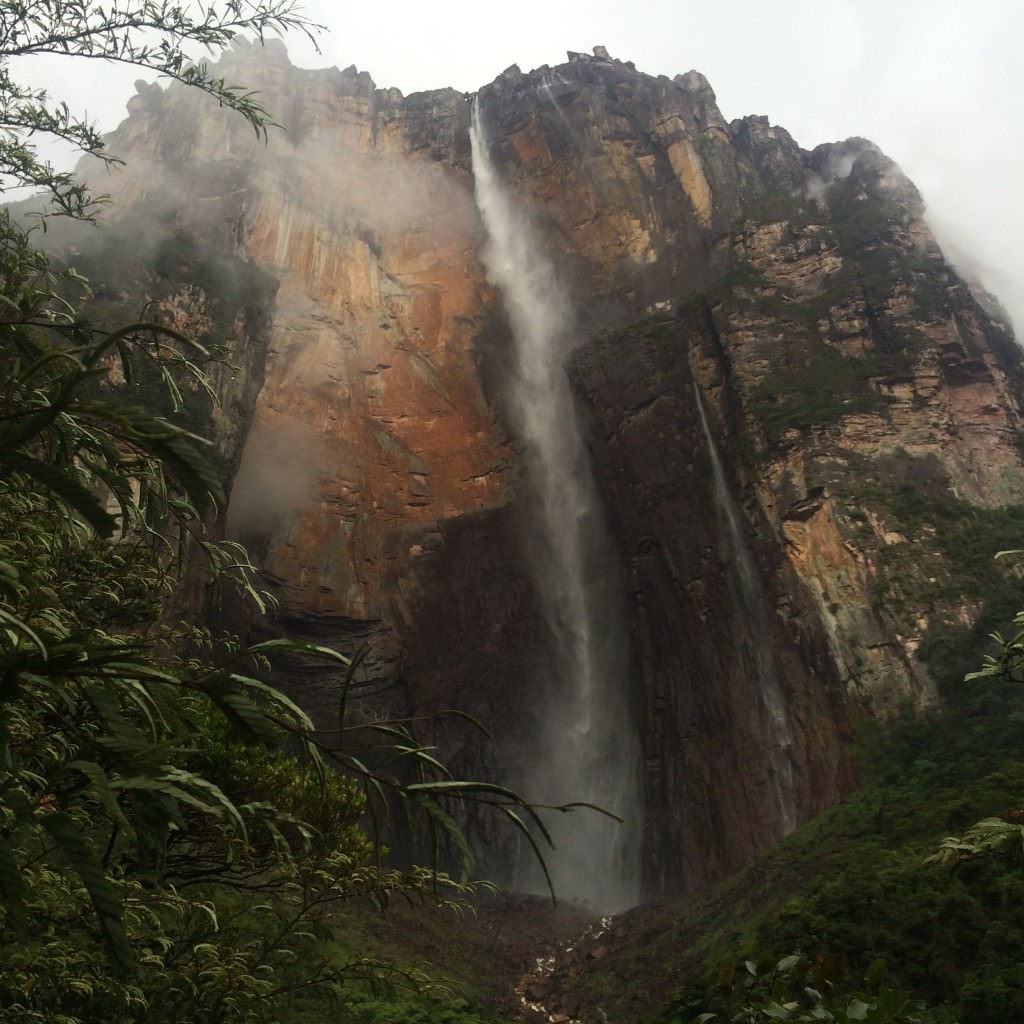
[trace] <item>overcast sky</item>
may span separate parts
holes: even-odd
[[[370,73],[379,87],[395,86],[405,92],[449,86],[472,92],[515,62],[524,70],[564,61],[566,49],[588,51],[597,43],[646,73],[673,75],[695,68],[709,78],[726,119],[761,113],[788,130],[804,148],[854,135],[869,137],[895,158],[923,192],[939,239],[970,262],[1007,307],[1024,335],[1024,258],[1019,251],[1024,225],[1024,0],[521,0],[500,4],[463,0],[392,0],[379,4],[310,0],[303,6],[310,17],[328,26],[319,55],[299,36],[287,38],[293,62],[305,67],[355,66]],[[36,60],[26,73],[77,109],[87,110],[106,130],[120,121],[138,71],[85,63],[68,70],[66,59]]]

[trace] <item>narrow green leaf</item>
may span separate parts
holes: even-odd
[[[518,813],[507,807],[501,807],[502,813],[512,822],[529,844],[536,860],[542,871],[550,895],[553,902],[557,902],[557,896],[544,855],[537,842],[532,830]],[[552,845],[550,835],[544,830],[544,837],[549,846]]]
[[[22,929],[26,920],[26,909],[27,889],[15,851],[8,838],[0,831],[0,897],[7,911],[9,924],[16,929]]]
[[[866,973],[866,979],[869,985],[872,989],[876,989],[880,984],[886,972],[886,960],[879,958],[872,961]]]
[[[48,656],[47,647],[35,631],[20,619],[0,607],[0,625],[6,624],[16,632],[26,637],[39,651],[41,658],[45,661]]]
[[[53,811],[41,817],[41,823],[79,876],[90,897],[108,954],[114,966],[120,973],[127,974],[133,969],[135,961],[131,944],[124,927],[122,902],[117,887],[107,875],[91,842],[79,832],[71,818],[64,811]]]
[[[111,819],[120,826],[130,838],[134,831],[117,800],[106,772],[96,763],[91,761],[76,760],[69,763],[68,768],[78,770],[87,777],[90,783],[98,801],[107,812]]]
[[[105,539],[113,535],[117,525],[116,517],[107,512],[99,498],[83,485],[81,481],[56,465],[36,459],[19,451],[0,452],[0,463],[28,476],[65,502],[93,528],[99,536]]]

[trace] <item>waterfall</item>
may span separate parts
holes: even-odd
[[[714,498],[719,520],[726,560],[731,569],[732,584],[745,621],[749,626],[753,651],[755,697],[763,730],[769,741],[769,778],[783,833],[788,834],[796,827],[796,818],[790,753],[793,741],[785,700],[773,659],[773,613],[767,602],[756,563],[741,523],[741,514],[728,486],[719,454],[711,432],[699,385],[694,381],[694,392],[702,430],[707,445],[713,476]]]
[[[488,238],[481,255],[489,277],[500,291],[513,335],[513,374],[509,386],[510,414],[522,443],[532,500],[527,560],[551,640],[538,683],[544,687],[536,727],[526,748],[516,753],[523,772],[517,781],[524,794],[541,804],[589,801],[624,818],[624,825],[586,808],[544,817],[557,847],[547,858],[557,894],[610,911],[623,910],[639,901],[639,853],[642,813],[639,776],[640,748],[628,701],[628,655],[623,600],[600,512],[586,450],[580,437],[564,363],[574,341],[574,313],[555,267],[536,240],[524,213],[501,182],[490,154],[479,103],[474,102],[470,135],[476,200]],[[528,860],[517,867],[513,884],[527,891],[547,891],[542,876]]]
[[[547,72],[541,76],[540,85],[540,90],[559,116],[564,130],[570,135],[575,142],[579,144],[583,142],[578,131],[557,99],[553,86],[563,90],[568,84],[567,80],[557,72]]]

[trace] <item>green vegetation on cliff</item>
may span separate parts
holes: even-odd
[[[716,1013],[716,1020],[839,1020],[853,1002],[896,1004],[900,992],[910,1001],[896,1018],[934,1024],[995,1024],[1024,1016],[1024,982],[1018,954],[1024,935],[1024,868],[1020,854],[1020,801],[1024,786],[1024,694],[1018,684],[996,679],[967,683],[941,710],[863,733],[864,786],[843,803],[805,825],[743,871],[698,896],[636,911],[617,924],[609,953],[565,982],[595,1019],[663,1024],[695,1024],[703,1013]],[[1008,823],[1011,844],[988,855],[940,862],[935,856],[947,836],[965,833],[977,819],[988,816]],[[815,998],[791,983],[802,970],[805,983],[822,995],[828,1015],[812,1015]],[[799,1004],[787,1012],[760,1012],[772,1001]],[[871,1015],[849,1019],[889,1020]]]
[[[917,653],[939,685],[948,691],[957,687],[966,674],[974,670],[991,647],[991,633],[1007,630],[1021,605],[1022,581],[1019,559],[997,559],[998,554],[1016,548],[1024,537],[1024,507],[1017,505],[992,508],[978,507],[945,491],[918,481],[890,487],[870,487],[861,491],[859,498],[879,511],[889,529],[899,531],[904,541],[879,546],[877,553],[878,568],[874,599],[879,609],[911,629],[908,617],[927,616],[927,625]],[[921,558],[925,551],[933,557]]]
[[[884,373],[884,361],[874,357],[856,358],[846,357],[822,341],[815,340],[800,344],[798,352],[786,353],[785,362],[775,368],[758,384],[751,397],[750,410],[762,427],[770,443],[776,443],[788,430],[833,424],[848,415],[877,411],[884,407],[886,401],[871,385],[871,379]]]

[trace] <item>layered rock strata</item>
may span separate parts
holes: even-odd
[[[1021,361],[1006,324],[977,300],[941,256],[912,183],[870,143],[857,139],[807,152],[763,117],[725,123],[703,75],[651,78],[597,50],[553,69],[507,70],[478,95],[496,163],[570,289],[581,333],[569,370],[628,589],[632,701],[641,722],[646,775],[644,882],[649,897],[692,890],[742,863],[790,827],[779,814],[779,745],[750,680],[770,670],[786,705],[785,780],[797,822],[828,806],[852,787],[851,721],[934,699],[935,677],[915,654],[936,623],[967,623],[983,603],[962,581],[928,514],[1016,506],[1024,495],[1020,456]],[[519,442],[506,425],[509,325],[478,257],[483,231],[473,202],[467,97],[450,89],[404,97],[354,70],[296,70],[280,47],[239,47],[225,60],[223,74],[256,89],[287,130],[258,141],[248,127],[184,90],[141,86],[111,144],[128,163],[102,186],[152,255],[174,243],[272,285],[258,331],[229,330],[244,380],[231,420],[246,437],[229,513],[229,530],[252,548],[281,603],[277,621],[247,624],[255,632],[281,631],[368,651],[365,667],[378,713],[421,716],[454,706],[479,717],[498,738],[495,745],[448,719],[433,734],[458,773],[506,774],[531,729],[548,639],[520,553],[524,486]],[[767,615],[745,616],[719,518],[708,439],[701,433],[696,384],[740,523],[729,543],[748,550]],[[298,694],[328,719],[338,680],[297,673]],[[162,292],[164,305],[214,302],[217,284]],[[909,523],[892,494],[920,493],[927,513]],[[941,597],[926,589],[939,578],[949,585]]]

